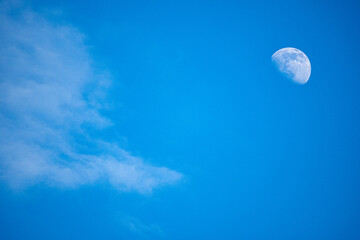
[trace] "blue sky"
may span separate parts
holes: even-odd
[[[120,1],[10,1],[2,1],[0,10],[0,239],[360,239],[360,125],[360,59],[360,4],[356,1]],[[272,54],[282,47],[294,47],[304,51],[311,61],[312,72],[307,85],[297,85],[279,75],[271,61]]]

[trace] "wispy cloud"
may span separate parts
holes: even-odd
[[[145,163],[141,158],[133,156],[113,143],[108,142],[104,139],[90,137],[86,130],[111,127],[112,123],[100,113],[103,106],[98,99],[110,84],[108,75],[95,69],[85,43],[83,34],[74,27],[54,24],[33,11],[16,9],[16,14],[11,7],[0,6],[0,150],[0,177],[14,187],[22,187],[38,183],[61,187],[75,187],[85,184],[91,184],[101,181],[106,181],[122,191],[137,191],[143,193],[150,192],[159,186],[176,183],[182,179],[182,174],[164,167],[156,167]],[[92,145],[91,154],[85,148]]]
[[[138,219],[134,217],[124,215],[122,216],[121,217],[121,224],[136,234],[137,234],[141,236],[147,235],[145,236],[156,236],[157,238],[161,237],[165,237],[165,233],[160,226],[159,226],[155,224],[145,224]]]

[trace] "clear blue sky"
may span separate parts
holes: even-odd
[[[360,3],[355,1],[115,1],[32,0],[28,2],[6,1],[1,4],[0,37],[0,125],[0,239],[260,239],[315,239],[360,239]],[[307,85],[297,85],[281,77],[271,63],[271,55],[282,47],[294,47],[304,51],[311,61],[312,73]]]

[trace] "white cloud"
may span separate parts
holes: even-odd
[[[8,7],[0,7],[0,168],[1,178],[14,187],[23,187],[39,183],[44,183],[52,186],[65,187],[75,187],[85,184],[91,184],[101,181],[106,181],[122,191],[130,191],[134,190],[142,193],[151,192],[154,188],[164,185],[177,183],[183,176],[179,173],[164,167],[157,167],[147,164],[140,158],[134,156],[112,143],[107,143],[102,139],[95,139],[88,136],[87,131],[88,127],[99,129],[112,126],[112,122],[100,114],[102,105],[97,99],[106,89],[109,84],[109,79],[106,74],[94,70],[92,60],[84,43],[84,36],[76,29],[69,26],[57,25],[48,21],[32,11],[18,11],[10,16],[9,11],[14,9]],[[77,145],[85,149],[87,144],[91,144],[98,154],[89,154],[86,150],[79,151]]]

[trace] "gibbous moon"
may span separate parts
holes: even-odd
[[[309,79],[311,72],[311,65],[309,60],[307,56],[301,51],[295,48],[287,47],[288,48],[283,48],[275,52],[272,56],[272,60],[275,64],[278,70],[294,82],[301,85],[306,84]]]

